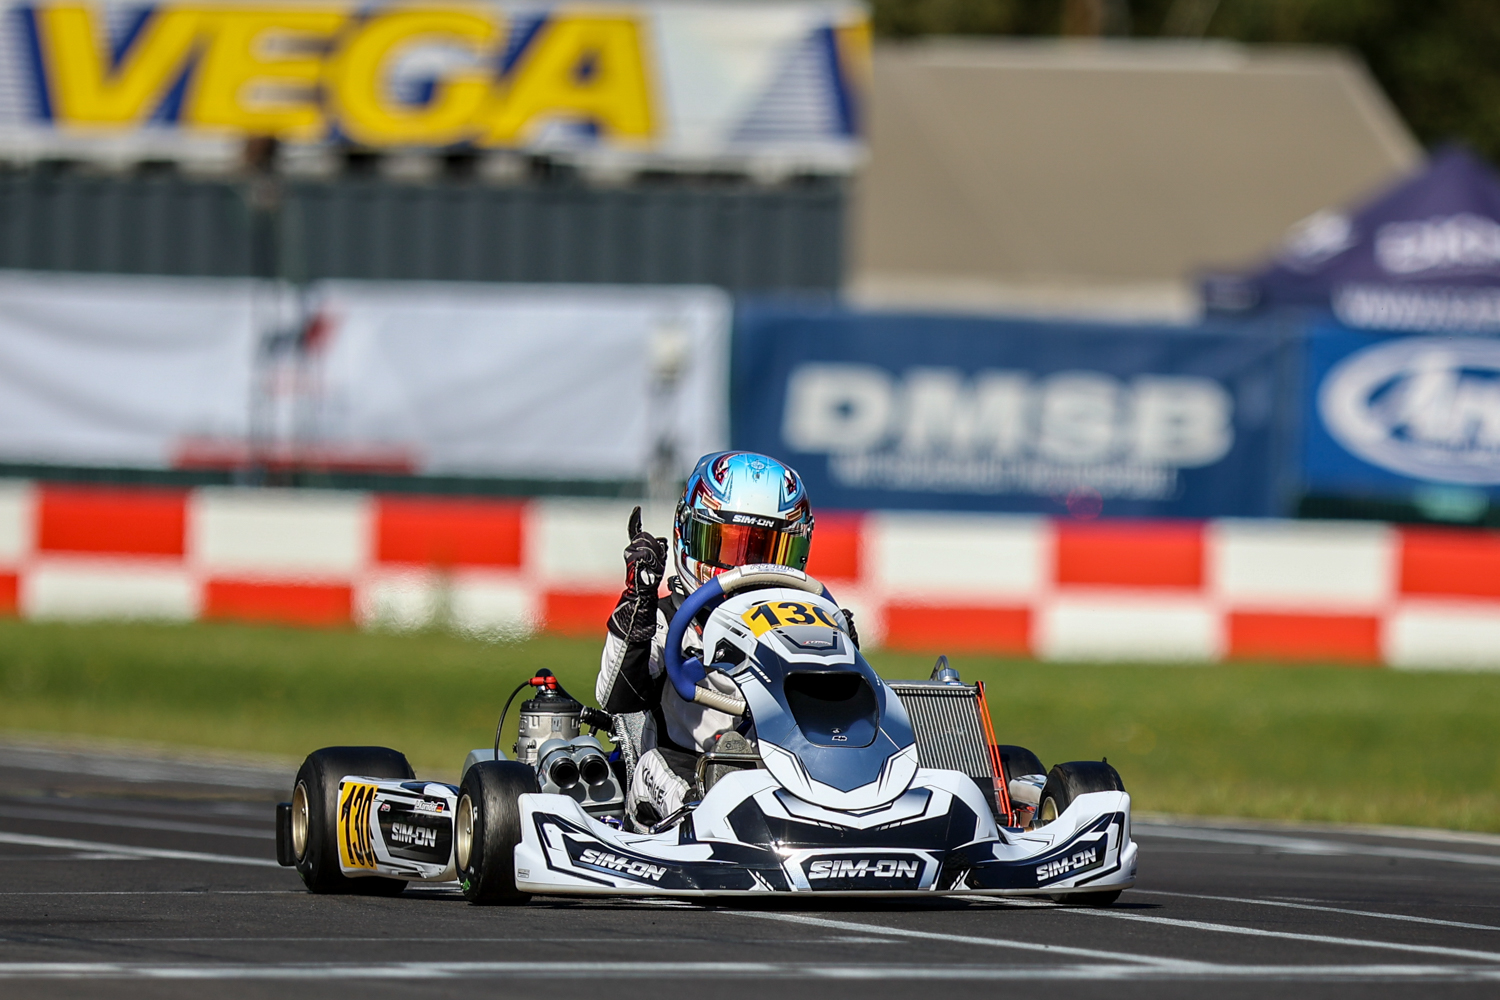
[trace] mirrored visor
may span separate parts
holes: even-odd
[[[687,555],[703,563],[726,569],[753,564],[776,564],[805,570],[810,544],[810,535],[769,528],[703,522],[691,517],[688,522]]]

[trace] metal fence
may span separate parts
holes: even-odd
[[[121,177],[19,171],[0,175],[0,268],[202,276],[275,275],[297,281],[346,278],[608,283],[691,283],[716,285],[735,292],[836,291],[843,274],[845,185],[832,179],[765,187],[745,182],[664,182],[597,188],[580,183],[533,183],[502,186],[454,182],[420,184],[354,176],[327,181],[291,180],[274,190],[243,181],[190,179],[176,175]]]
[[[19,172],[0,176],[0,266],[17,269],[203,276],[233,276],[250,274],[250,212],[239,187],[231,183],[186,181],[173,177],[124,178],[51,175]]]

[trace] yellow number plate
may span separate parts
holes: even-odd
[[[375,785],[353,782],[347,782],[342,785],[338,816],[337,831],[341,860],[344,867],[355,868],[376,869],[377,865],[371,836],[371,809],[377,789]]]
[[[841,627],[823,609],[813,604],[793,601],[780,601],[757,604],[742,614],[741,618],[757,637],[774,628],[793,625],[819,625],[837,629]]]

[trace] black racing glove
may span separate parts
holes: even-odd
[[[665,539],[652,536],[641,528],[641,508],[637,505],[630,516],[627,529],[631,539],[623,552],[626,565],[626,584],[616,608],[610,617],[609,628],[613,633],[631,643],[647,643],[654,639],[657,623],[657,592],[665,571],[667,548]]]
[[[856,628],[852,611],[848,609],[840,609],[845,621],[847,628],[847,632],[856,649],[860,649],[860,639]]]

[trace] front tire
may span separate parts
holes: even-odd
[[[1055,765],[1050,771],[1040,799],[1037,820],[1039,826],[1052,822],[1081,794],[1100,791],[1124,791],[1125,787],[1117,771],[1105,761],[1075,761]]]
[[[1056,764],[1048,774],[1038,811],[1038,826],[1054,821],[1080,794],[1101,791],[1126,791],[1123,782],[1116,770],[1106,762],[1081,761]],[[1099,907],[1112,905],[1121,895],[1122,890],[1057,894],[1051,896],[1052,901],[1065,905]]]
[[[310,892],[392,896],[401,893],[407,885],[405,880],[374,876],[348,877],[340,869],[337,835],[339,779],[349,775],[410,780],[416,776],[403,754],[384,747],[330,747],[315,751],[307,757],[298,772],[292,795],[291,837],[296,869]]]
[[[514,850],[521,840],[519,794],[540,792],[536,774],[529,766],[515,761],[478,761],[463,775],[455,819],[455,862],[464,895],[473,904],[519,905],[529,900],[530,894],[517,889],[515,883]]]

